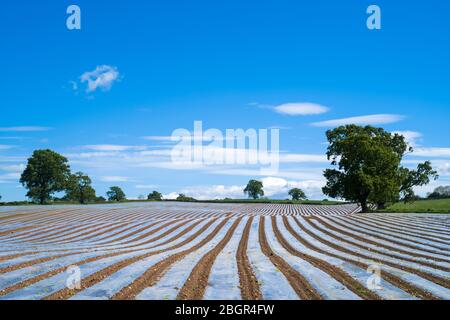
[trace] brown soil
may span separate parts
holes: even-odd
[[[449,263],[450,261],[445,259],[441,259],[425,255],[404,250],[387,245],[376,242],[369,239],[358,236],[342,230],[337,229],[330,225],[326,222],[320,219],[320,223],[329,229],[357,240],[380,247],[387,249],[394,253],[387,254],[383,252],[373,248],[362,245],[339,237],[340,241],[348,243],[355,246],[372,252],[390,256],[391,257],[401,259],[407,261],[416,263],[435,268],[441,270],[445,271],[450,272],[450,269],[445,267],[429,263],[414,259],[399,256],[395,254],[395,252],[405,254],[410,256],[423,258],[430,259],[436,261]],[[319,226],[310,224],[311,225],[318,230],[331,237],[336,238],[336,235],[324,229]]]
[[[268,244],[264,228],[265,220],[261,215],[259,225],[259,239],[262,251],[271,261],[279,271],[281,271],[287,279],[291,286],[297,294],[302,300],[323,300],[322,296],[315,290],[301,274],[294,269],[284,260],[279,256],[274,253]]]
[[[421,289],[385,271],[382,271],[382,278],[390,282],[399,288],[412,295],[418,298],[430,300],[439,299],[428,292]],[[315,239],[336,250],[349,254],[370,260],[382,264],[382,262],[367,256],[356,253],[343,247],[337,245],[319,237],[302,226],[299,222],[295,216],[294,218],[295,222],[301,229],[301,230]],[[361,267],[362,268],[366,269],[370,266],[368,264],[362,263],[352,259],[346,258],[341,256],[326,252],[327,255],[336,257],[342,260],[347,261]],[[300,241],[301,237],[294,231],[293,235]],[[401,269],[400,266],[395,265],[394,267]],[[323,250],[318,248],[314,250]]]
[[[138,261],[154,255],[160,254],[164,252],[176,249],[192,241],[207,229],[215,220],[212,220],[198,231],[187,239],[182,242],[167,249],[150,252],[145,254],[123,260],[119,262],[109,266],[101,270],[86,278],[81,280],[81,290],[73,290],[66,288],[59,291],[44,298],[46,300],[68,299],[80,291],[92,286],[100,282],[114,273],[123,268],[129,265]]]
[[[237,250],[236,257],[239,275],[240,284],[241,296],[243,300],[263,300],[262,293],[261,293],[259,284],[247,256],[247,251],[250,228],[254,218],[250,216],[244,229],[243,235],[241,239]]]
[[[388,229],[385,224],[380,222],[376,220],[367,221],[366,219],[355,219],[354,217],[350,217],[346,219],[349,221],[356,222],[373,228],[377,228],[377,230],[383,230],[388,231],[395,232],[400,235],[403,235],[436,242],[437,243],[448,245],[449,243],[448,239],[444,237],[440,237],[440,236],[436,234],[432,237],[426,234],[422,234],[420,230],[418,230],[414,233],[405,231],[405,230],[394,226],[396,225],[391,223]],[[415,228],[409,228],[413,230],[417,228]]]
[[[212,240],[223,227],[228,220],[224,220],[209,234],[200,242],[196,245],[188,249],[173,255],[172,255],[148,269],[145,273],[134,281],[129,286],[125,287],[112,298],[114,300],[130,300],[135,299],[136,296],[146,288],[155,285],[161,278],[169,268],[172,265],[176,262],[182,259],[187,255],[197,250],[205,245]]]
[[[215,260],[219,254],[227,244],[233,235],[242,218],[238,218],[233,224],[227,232],[224,238],[220,241],[218,245],[206,254],[203,257],[194,268],[177,296],[177,300],[200,300],[203,298],[208,282],[210,272],[212,267]]]
[[[272,217],[272,224],[275,236],[280,243],[289,253],[302,259],[308,262],[315,267],[325,272],[352,291],[356,294],[363,299],[370,300],[381,300],[382,298],[375,293],[369,290],[351,276],[341,269],[334,266],[327,262],[315,257],[300,252],[290,245],[282,235],[279,230],[276,221],[275,217]],[[285,216],[282,218],[286,218]]]
[[[26,227],[19,228],[17,229],[9,230],[1,232],[0,231],[0,236],[11,236],[15,234],[16,233],[29,230],[31,229],[35,229],[37,227],[35,226],[28,226]]]
[[[377,235],[369,235],[375,238],[380,239],[394,243],[400,245],[414,249],[418,249],[418,248],[411,245],[396,241],[386,237],[382,236],[385,235],[396,238],[392,236],[378,230]],[[374,231],[370,230],[369,229],[359,225],[349,222],[351,221],[345,221],[352,226],[360,228],[368,231],[363,233],[365,233],[369,232],[370,233],[374,233]],[[348,226],[343,225],[335,220],[333,220],[333,222],[343,227],[353,231],[359,232],[361,233],[362,232],[358,230]],[[406,240],[413,243],[421,245],[425,245],[422,242],[409,239],[404,239],[400,237],[396,237],[404,240]],[[425,249],[419,249],[426,251],[436,253],[445,256],[449,256],[450,258],[450,254],[446,254],[442,252],[438,252]],[[430,244],[427,244],[427,246],[440,250],[444,250],[446,249],[439,246],[438,246]]]

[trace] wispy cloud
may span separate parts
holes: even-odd
[[[312,123],[313,126],[320,127],[333,127],[350,124],[363,125],[373,125],[388,124],[398,122],[404,119],[406,117],[402,115],[390,114],[377,114],[373,115],[368,115],[353,117],[338,119],[324,121]]]
[[[19,180],[21,175],[19,172],[11,172],[13,173],[9,173],[0,175],[0,180],[4,180],[2,181],[8,180],[12,180],[18,182],[15,180]]]
[[[450,148],[436,148],[430,147],[432,148],[427,148],[419,147],[421,148],[416,148],[412,154],[413,156],[424,157],[450,157]]]
[[[330,108],[318,104],[306,102],[300,102],[302,103],[296,102],[298,103],[288,103],[279,105],[272,108],[278,113],[291,116],[296,116],[315,115],[322,114],[328,112]]]
[[[159,187],[156,185],[136,185],[135,188],[138,189],[154,189]]]
[[[190,139],[192,140],[190,141],[196,141],[211,142],[212,140],[217,141],[234,141],[237,139],[233,136],[234,137],[216,137],[218,136],[212,137],[204,134],[202,135],[191,135]],[[143,136],[142,139],[151,141],[168,142],[179,142],[180,138],[179,136]]]
[[[0,143],[0,150],[5,150],[10,149],[15,147],[11,145],[1,145]]]
[[[21,172],[26,169],[24,164],[16,164],[18,165],[14,165],[0,166],[0,170],[4,171],[15,172]]]
[[[84,149],[92,150],[97,151],[102,151],[106,152],[111,151],[140,151],[145,150],[148,148],[145,146],[136,146],[116,145],[103,144],[101,145],[88,145],[81,147]]]
[[[396,131],[392,133],[396,133],[403,136],[408,144],[412,147],[414,147],[418,146],[418,142],[422,139],[423,135],[419,132],[413,131]]]
[[[172,141],[172,136],[143,136],[142,139],[152,141]]]
[[[117,68],[113,66],[105,65],[100,65],[102,66],[97,66],[95,70],[86,72],[81,75],[80,79],[81,83],[87,82],[87,87],[86,92],[90,93],[95,91],[99,88],[104,91],[110,90],[114,82],[119,79],[119,72]]]
[[[47,131],[53,129],[49,127],[37,126],[16,126],[14,127],[0,127],[0,132],[30,132]]]
[[[104,176],[100,178],[100,181],[105,182],[128,182],[132,181],[129,177],[117,176]]]

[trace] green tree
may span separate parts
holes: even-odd
[[[247,185],[245,189],[244,188],[244,193],[248,195],[249,198],[258,199],[261,195],[261,197],[264,196],[263,185],[264,184],[260,181],[254,180],[250,180]]]
[[[302,190],[298,188],[294,188],[290,190],[289,190],[288,194],[292,197],[292,200],[296,200],[297,201],[302,200],[306,200],[307,198],[307,197],[303,190]]]
[[[110,187],[110,192],[109,190],[106,194],[108,198],[109,201],[116,201],[118,202],[126,200],[126,196],[122,189],[121,188],[117,186],[112,186],[114,187]]]
[[[162,194],[156,191],[154,191],[150,193],[147,198],[149,200],[157,201],[161,201],[162,199]]]
[[[339,168],[325,170],[324,175],[327,180],[326,186],[322,189],[325,195],[335,198],[340,198],[360,203],[363,212],[368,212],[370,202],[380,208],[384,208],[387,202],[395,202],[402,198],[406,201],[414,198],[413,187],[428,184],[431,177],[437,179],[437,173],[432,168],[430,162],[419,164],[416,170],[411,170],[401,166],[401,161],[406,152],[413,152],[412,148],[407,146],[404,137],[398,134],[391,134],[383,129],[370,126],[363,127],[354,125],[346,125],[327,131],[326,135],[329,143],[327,154],[328,160],[331,160],[331,164]]]
[[[106,202],[106,198],[102,197],[103,196],[99,196],[97,197],[93,200],[97,203],[101,203]]]
[[[96,197],[95,191],[91,185],[92,183],[91,179],[88,176],[81,172],[78,172],[69,176],[66,193],[69,200],[74,200],[79,202],[84,205],[86,202],[95,201]]]
[[[22,174],[20,180],[21,184],[28,189],[27,196],[33,200],[42,204],[46,203],[51,197],[52,193],[63,191],[66,186],[67,180],[70,174],[70,168],[68,164],[68,160],[63,156],[51,150],[38,150],[34,151],[32,156],[28,160],[26,168]]]
[[[194,202],[197,200],[191,197],[186,196],[186,195],[181,193],[176,199],[177,201],[190,202]]]
[[[439,199],[450,198],[450,186],[440,186],[436,188],[435,188],[433,192],[428,194],[428,198],[433,199]]]

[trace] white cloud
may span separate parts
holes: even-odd
[[[147,149],[147,147],[145,146],[135,146],[115,145],[111,145],[106,144],[102,145],[87,145],[82,147],[82,148],[90,150],[106,152],[111,151],[139,151]]]
[[[424,148],[420,147],[422,148],[416,148],[412,154],[413,156],[424,157],[450,157],[450,148]]]
[[[237,139],[234,137],[216,137],[212,138],[208,136],[202,135],[191,135],[190,140],[191,141],[196,141],[211,142],[213,138],[215,142],[216,141],[234,141]],[[143,136],[142,139],[147,140],[153,141],[168,142],[178,142],[180,137],[176,136]]]
[[[179,195],[179,193],[173,192],[172,192],[168,194],[163,194],[163,199],[172,200],[176,199]]]
[[[283,198],[288,198],[288,192],[290,189],[295,187],[303,189],[309,197],[318,199],[323,198],[323,194],[321,192],[321,187],[325,184],[321,181],[314,180],[298,181],[293,181],[275,177],[266,177],[261,179],[265,196],[270,197]],[[228,186],[222,185],[203,185],[201,186],[192,186],[183,188],[178,192],[174,192],[163,195],[163,199],[174,199],[181,193],[199,200],[234,198],[245,198],[246,196],[243,191],[245,189],[245,185],[232,185]]]
[[[53,129],[49,127],[35,126],[17,126],[15,127],[0,127],[0,132],[28,132],[47,131]]]
[[[131,181],[130,178],[121,176],[104,176],[99,179],[103,182],[127,182]]]
[[[172,136],[146,136],[142,137],[142,139],[154,141],[172,141]]]
[[[273,109],[278,113],[287,115],[292,116],[298,116],[313,115],[322,114],[328,112],[329,108],[318,104],[305,102],[306,103],[288,103],[276,106]]]
[[[97,66],[95,70],[83,73],[81,76],[81,83],[87,82],[87,92],[94,92],[99,88],[105,91],[111,89],[113,83],[119,79],[119,73],[116,67],[107,65],[100,65],[102,66]]]
[[[235,186],[213,185],[209,185],[205,186],[194,186],[182,188],[179,192],[173,192],[162,196],[165,199],[175,199],[181,192],[187,196],[192,197],[199,200],[218,199],[229,198],[242,198],[244,194],[243,193],[244,186]]]
[[[0,156],[0,162],[16,162],[25,161],[26,159],[25,157],[11,156]]]
[[[157,185],[136,185],[135,188],[138,189],[154,189],[158,187]]]
[[[300,188],[305,191],[308,197],[312,198],[316,198],[323,197],[321,189],[324,185],[324,182],[320,180],[311,180],[299,181],[287,180],[282,178],[274,177],[267,177],[260,180],[263,182],[263,188],[266,196],[270,197],[275,196],[286,198],[288,197],[288,191],[293,188]]]
[[[23,164],[17,164],[19,165],[14,165],[0,166],[0,170],[4,171],[17,172],[22,172],[24,171],[26,166]]]
[[[15,147],[11,145],[1,145],[0,143],[0,150],[5,150],[10,149]]]
[[[326,156],[327,155],[306,154],[302,154],[288,153],[284,154],[282,152],[279,156],[280,163],[327,163],[329,162]]]
[[[420,141],[423,136],[420,132],[412,131],[394,131],[396,132],[392,132],[403,136],[408,144],[412,147],[413,147],[417,146],[419,141]]]
[[[373,125],[388,124],[398,122],[404,119],[406,116],[391,114],[376,114],[374,115],[369,115],[361,116],[330,120],[319,122],[312,123],[313,126],[320,127],[333,127],[350,124],[363,125]]]
[[[9,173],[0,175],[0,180],[19,180],[21,176],[22,175],[18,172],[11,172],[13,173]]]

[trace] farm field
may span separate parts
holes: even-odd
[[[415,214],[383,213],[358,214],[356,205],[349,204],[333,206],[320,205],[183,203],[141,203],[87,206],[62,206],[0,207],[0,299],[106,299],[179,300],[205,299],[286,300],[331,299],[336,300],[381,299],[450,299],[450,216],[430,213]],[[68,279],[72,279],[79,272],[82,287],[75,289],[67,288]],[[376,275],[379,270],[381,278],[377,281]]]
[[[450,213],[450,199],[428,199],[426,200],[418,200],[411,203],[406,203],[400,202],[393,205],[388,208],[387,211],[394,212],[420,212],[443,213]]]

